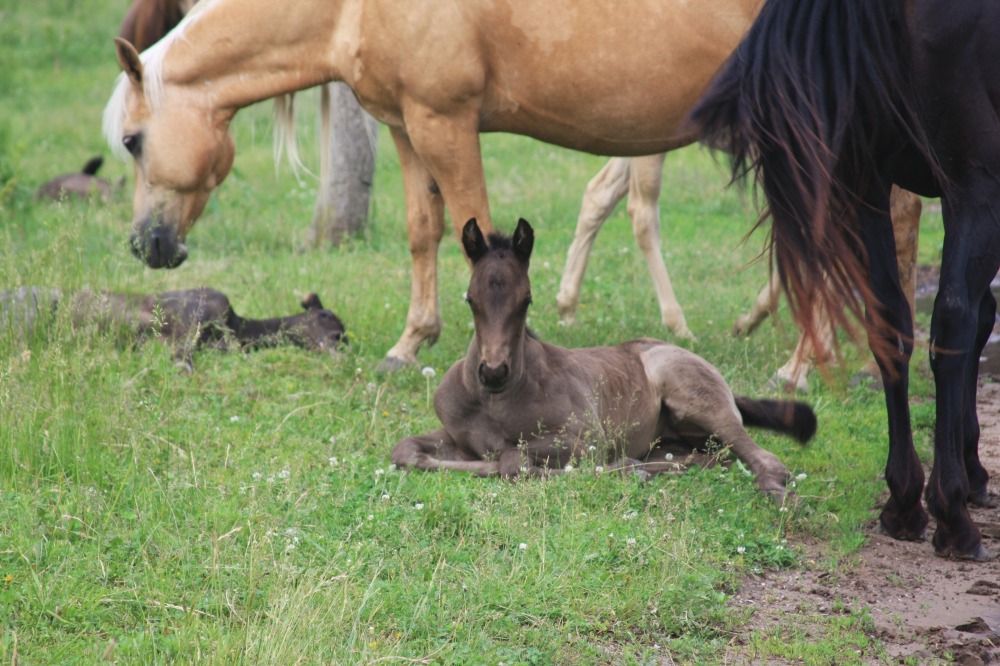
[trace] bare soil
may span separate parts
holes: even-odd
[[[968,666],[1000,663],[1000,508],[971,508],[971,513],[983,534],[984,543],[995,557],[992,561],[976,563],[944,559],[935,556],[931,542],[900,542],[879,534],[876,520],[866,527],[867,544],[838,571],[832,573],[828,567],[807,564],[823,561],[822,544],[799,544],[805,549],[807,566],[795,571],[778,571],[747,579],[731,603],[754,609],[746,634],[733,641],[727,664],[776,663],[773,659],[763,660],[748,654],[747,638],[753,630],[769,631],[782,626],[808,631],[811,623],[822,616],[868,610],[874,624],[873,638],[882,643],[889,661],[879,655],[859,653],[852,648],[836,663],[906,663],[921,664],[956,663]],[[1000,376],[981,374],[978,395],[978,410],[981,426],[980,457],[989,473],[994,494],[1000,477]],[[935,528],[932,520],[928,534]]]

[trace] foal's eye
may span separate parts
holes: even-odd
[[[141,148],[141,135],[137,133],[135,134],[126,135],[122,140],[122,142],[127,151],[135,157],[139,155]]]

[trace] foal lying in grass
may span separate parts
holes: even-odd
[[[69,308],[73,326],[79,330],[94,326],[99,332],[118,334],[124,339],[135,340],[154,338],[174,346],[175,364],[188,371],[193,371],[193,352],[206,345],[225,350],[233,340],[244,350],[289,343],[307,349],[332,353],[345,338],[345,327],[335,314],[325,309],[316,293],[311,293],[300,303],[305,311],[291,316],[263,319],[243,318],[234,311],[228,297],[220,291],[207,288],[164,292],[154,295],[101,292],[85,289],[65,297],[57,290],[34,287],[21,288],[0,293],[0,323],[8,322],[30,333],[46,314],[54,314],[57,308]]]
[[[467,355],[448,370],[433,398],[443,429],[401,440],[391,453],[397,467],[411,466],[427,470],[450,469],[506,478],[559,472],[594,445],[605,448],[608,465],[646,475],[677,468],[664,462],[667,448],[678,445],[690,450],[702,449],[710,438],[730,449],[754,474],[759,488],[779,500],[784,497],[788,472],[781,460],[752,441],[744,426],[762,426],[807,442],[817,429],[813,409],[803,403],[736,398],[718,371],[700,356],[665,342],[643,338],[612,347],[568,349],[538,341],[527,334],[525,317],[532,298],[528,272],[534,232],[526,221],[520,220],[512,239],[493,234],[487,243],[474,219],[463,229],[462,242],[473,268],[467,296],[476,328]]]

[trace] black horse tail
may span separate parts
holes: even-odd
[[[811,407],[804,403],[788,400],[760,400],[743,397],[735,397],[736,405],[742,417],[744,426],[765,428],[794,437],[800,443],[805,444],[813,437],[817,429],[817,418]]]
[[[755,229],[771,218],[770,251],[795,316],[810,337],[817,337],[810,316],[813,306],[825,307],[835,322],[857,335],[856,321],[865,321],[858,294],[867,306],[876,304],[867,283],[866,259],[858,231],[857,206],[862,205],[866,187],[889,188],[883,167],[889,153],[907,146],[915,149],[941,183],[946,182],[915,108],[904,67],[909,51],[901,0],[768,0],[755,23],[692,113],[693,126],[702,142],[731,154],[734,182],[753,173],[756,189],[764,192],[769,208],[758,221]]]

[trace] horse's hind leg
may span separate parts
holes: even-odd
[[[768,282],[761,290],[755,299],[750,311],[746,314],[739,317],[734,325],[732,332],[734,336],[749,335],[769,316],[776,310],[781,293],[781,289],[776,273],[771,273]]]
[[[1000,232],[994,223],[1000,210],[1000,198],[995,195],[995,181],[986,180],[970,184],[955,195],[943,199],[945,231],[939,292],[935,300],[931,329],[931,366],[936,382],[935,458],[925,496],[929,510],[939,522],[932,541],[938,555],[972,559],[988,559],[990,555],[983,545],[980,531],[969,515],[966,503],[975,494],[986,495],[986,474],[978,462],[978,422],[974,413],[979,350],[995,318],[994,299],[986,294],[1000,264]]]
[[[699,356],[671,345],[652,346],[640,353],[647,376],[656,388],[669,418],[671,430],[688,442],[701,444],[713,436],[722,446],[731,448],[734,455],[746,465],[755,476],[758,488],[780,501],[785,497],[788,474],[786,467],[777,456],[759,446],[750,436],[744,427],[731,390],[717,369]]]
[[[676,297],[662,256],[660,228],[659,201],[662,185],[664,154],[633,158],[628,203],[627,207],[632,223],[634,235],[647,263],[658,299],[662,323],[677,337],[691,339],[695,338],[688,327],[681,307]]]
[[[878,312],[869,311],[869,344],[878,363],[883,382],[889,433],[889,451],[885,474],[890,496],[881,513],[880,522],[882,529],[893,538],[907,540],[921,540],[928,521],[927,515],[919,500],[924,483],[924,474],[913,445],[908,399],[908,373],[913,344],[910,310],[899,280],[893,231],[888,211],[889,186],[886,185],[880,201],[858,206],[859,226],[869,261],[869,279]]]
[[[974,407],[966,410],[966,422],[964,426],[964,447],[963,452],[966,471],[970,484],[969,502],[977,506],[995,508],[998,504],[996,498],[991,496],[988,489],[989,475],[981,463],[978,452],[981,431],[977,411]],[[977,405],[978,373],[978,363],[982,352],[993,330],[996,318],[997,302],[990,289],[987,289],[980,303],[977,337],[971,360],[976,367],[976,371],[970,372],[967,378],[967,390],[966,405]]]
[[[561,321],[567,325],[574,324],[584,272],[597,234],[616,206],[628,192],[632,160],[625,158],[612,158],[589,183],[583,197],[574,238],[567,254],[567,260],[557,296],[557,304]]]

